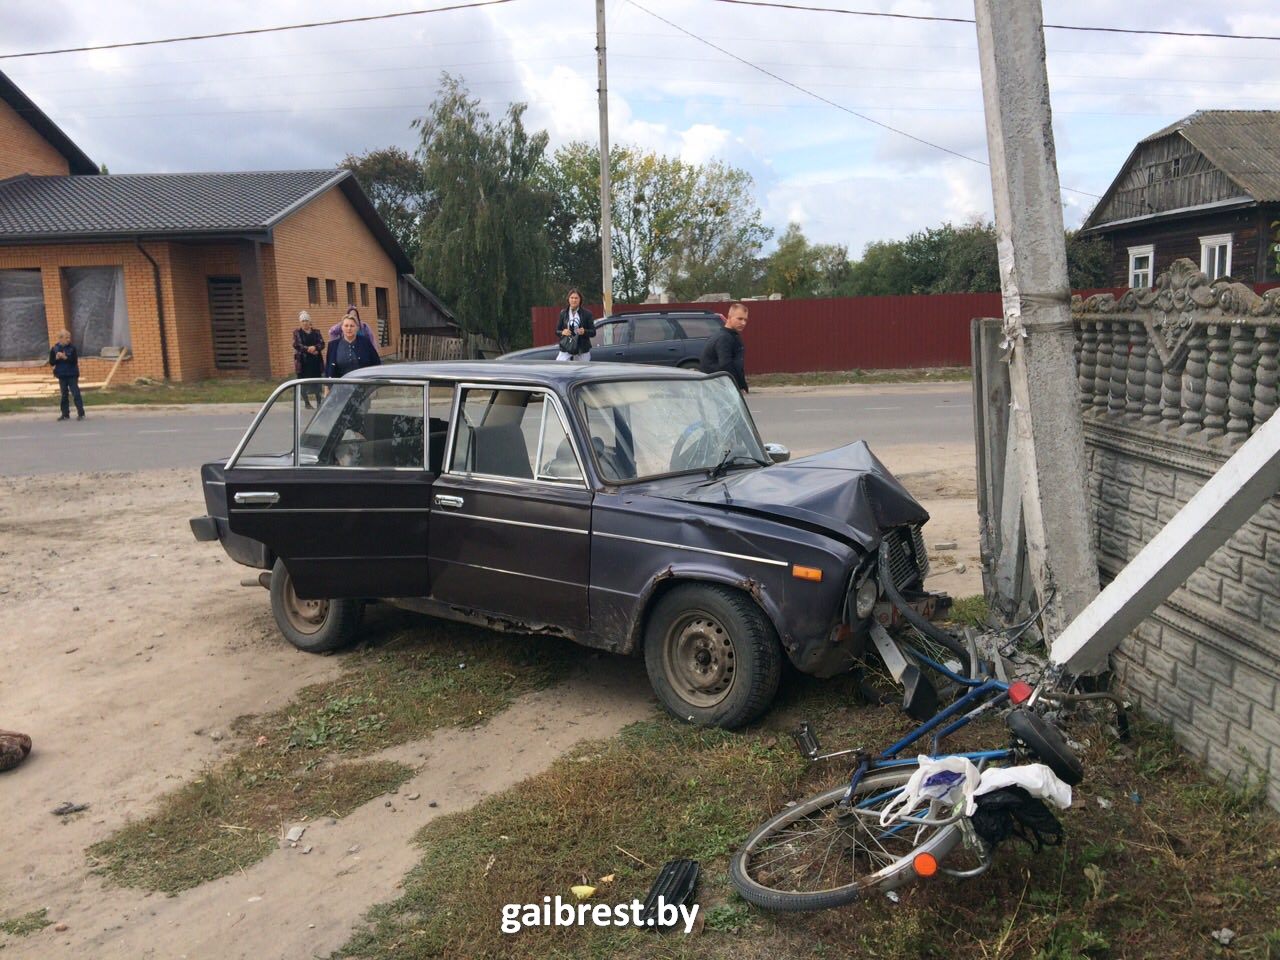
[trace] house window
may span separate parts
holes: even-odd
[[[335,280],[327,279],[325,281],[326,300],[328,305],[337,305],[337,289]]]
[[[1147,288],[1152,286],[1154,254],[1154,249],[1152,245],[1128,247],[1129,261],[1129,287],[1134,288]]]
[[[367,308],[369,305],[369,289],[367,284],[361,282],[360,287],[360,305]]]
[[[1230,275],[1232,263],[1232,234],[1227,234],[1199,237],[1201,252],[1201,269],[1210,280]]]
[[[131,342],[123,268],[119,266],[102,267],[71,267],[61,268],[65,295],[65,317],[74,342],[83,356],[96,355],[116,355],[110,348],[130,348]]]
[[[308,301],[309,305],[318,306],[320,303],[319,286],[319,282],[318,278],[308,276],[307,281]]]
[[[0,269],[0,361],[24,361],[47,358],[50,347],[49,331],[47,327],[42,275],[40,269]]]
[[[355,295],[355,284],[352,282],[346,282],[346,294],[348,306],[355,306],[357,302]]]
[[[390,344],[389,329],[389,304],[387,288],[377,287],[375,291],[377,325],[379,342],[383,347]]]

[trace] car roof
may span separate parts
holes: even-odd
[[[674,367],[658,367],[631,363],[531,361],[513,360],[473,360],[397,363],[363,368],[348,374],[347,378],[435,379],[488,381],[492,380],[566,388],[576,384],[620,380],[694,379],[706,376],[698,371]]]

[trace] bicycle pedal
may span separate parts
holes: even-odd
[[[812,730],[808,721],[803,721],[790,733],[801,753],[806,759],[813,760],[820,754],[820,747],[818,738]]]
[[[699,874],[700,866],[698,861],[687,859],[676,859],[664,864],[645,897],[641,912],[641,922],[643,926],[667,930],[676,924],[661,925],[658,912],[659,900],[669,907],[686,905],[691,901]]]

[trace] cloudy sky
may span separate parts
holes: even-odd
[[[922,227],[992,215],[988,170],[882,129],[794,90],[656,19],[649,11],[710,42],[843,106],[976,159],[987,158],[973,25],[759,9],[705,0],[607,0],[611,139],[700,161],[721,159],[750,170],[767,223],[779,232],[793,220],[814,240],[845,244],[855,256],[870,240],[898,238]],[[378,22],[110,51],[0,60],[2,69],[88,153],[115,173],[328,167],[346,155],[392,144],[413,148],[411,122],[430,103],[442,70],[458,76],[495,113],[515,99],[529,103],[528,124],[548,130],[553,145],[597,137],[594,0],[516,0],[507,4]],[[1265,109],[1280,106],[1280,43],[1128,35],[1046,30],[1059,169],[1064,192],[1067,225],[1079,225],[1138,139],[1199,108]],[[46,0],[5,5],[0,54],[277,25],[444,5],[430,0],[229,0],[195,5],[143,0]],[[1153,0],[1044,0],[1045,23],[1280,35],[1280,7],[1272,0],[1171,5]],[[961,0],[825,0],[818,5],[972,18],[972,3]]]

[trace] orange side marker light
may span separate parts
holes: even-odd
[[[794,578],[816,582],[820,582],[823,578],[822,569],[798,565],[793,565],[792,572]]]

